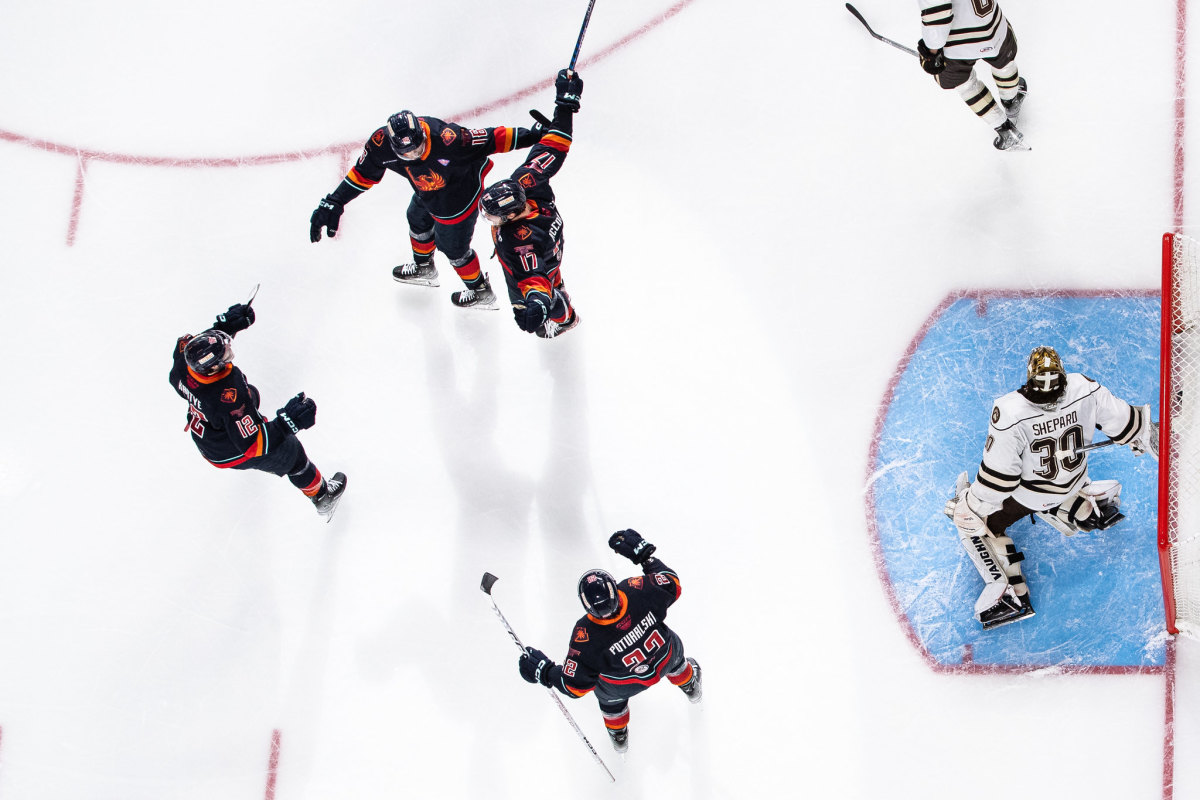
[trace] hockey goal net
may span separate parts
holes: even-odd
[[[1200,636],[1200,242],[1176,233],[1163,235],[1161,370],[1160,383],[1160,453],[1158,543],[1168,632]]]

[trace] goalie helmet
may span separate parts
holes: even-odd
[[[480,198],[480,213],[491,225],[500,225],[517,215],[524,212],[526,205],[526,195],[519,183],[511,179],[504,179],[487,188]]]
[[[386,127],[388,141],[396,155],[405,160],[415,160],[419,158],[426,144],[425,133],[418,118],[411,111],[403,110],[389,117]]]
[[[587,572],[580,578],[578,586],[579,597],[584,608],[589,615],[598,618],[609,618],[616,615],[620,609],[620,597],[616,582],[611,574],[603,570],[595,569]]]
[[[232,337],[223,331],[215,329],[210,329],[192,338],[185,347],[184,355],[187,366],[200,375],[214,375],[229,365],[233,359]]]
[[[1051,346],[1039,346],[1032,351],[1027,362],[1027,381],[1019,391],[1027,400],[1048,410],[1053,410],[1062,397],[1066,387],[1066,374],[1059,355]]]

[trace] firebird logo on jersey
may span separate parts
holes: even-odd
[[[407,167],[405,169],[414,185],[418,191],[427,192],[436,191],[443,188],[447,185],[445,178],[435,172],[431,172],[427,174],[421,175],[414,174],[411,168]]]
[[[589,637],[585,628],[581,627],[577,627],[574,634],[573,641],[577,643],[585,643],[589,641]]]
[[[371,138],[372,143],[378,146],[382,146],[384,139],[384,129],[380,128],[375,132]]]
[[[643,583],[643,576],[630,577],[629,582],[631,588],[637,589],[641,590]]]
[[[453,129],[446,127],[441,133],[440,137],[443,143],[448,146],[452,144],[456,139],[457,135]]]
[[[536,182],[532,175],[528,173],[523,173],[518,180],[518,181],[523,188],[530,189],[535,188]]]
[[[237,399],[237,392],[236,388],[231,387],[224,390],[221,395],[221,401],[225,403],[234,403]]]
[[[514,236],[519,240],[523,241],[527,239],[532,235],[532,231],[527,226],[521,226],[515,231]]]

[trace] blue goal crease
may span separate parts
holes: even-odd
[[[1026,356],[1038,344],[1057,348],[1068,371],[1087,374],[1133,405],[1150,404],[1158,420],[1159,296],[1052,296],[965,297],[948,302],[912,352],[886,409],[871,466],[874,527],[883,564],[881,571],[914,638],[938,664],[1008,667],[1151,668],[1166,664],[1166,639],[1157,550],[1157,464],[1149,457],[1135,457],[1127,447],[1112,447],[1089,454],[1089,473],[1093,480],[1112,478],[1122,483],[1121,508],[1126,518],[1111,529],[1066,537],[1046,524],[1023,520],[1009,529],[1016,547],[1025,554],[1024,571],[1036,612],[1035,617],[984,633],[974,617],[974,604],[983,586],[943,508],[961,471],[973,479],[978,468],[993,400],[1023,384]]]

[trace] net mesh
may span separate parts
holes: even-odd
[[[1175,626],[1179,631],[1193,636],[1200,635],[1200,248],[1196,240],[1175,234],[1164,252],[1164,298],[1169,304],[1169,320],[1164,320],[1164,331],[1169,337],[1170,370],[1166,390],[1171,394],[1164,413],[1169,414],[1169,448],[1164,467],[1167,507],[1159,510],[1166,523],[1159,540],[1164,554],[1164,569],[1170,569],[1169,581],[1164,581],[1169,595],[1173,594]],[[1168,618],[1172,599],[1168,596]]]

